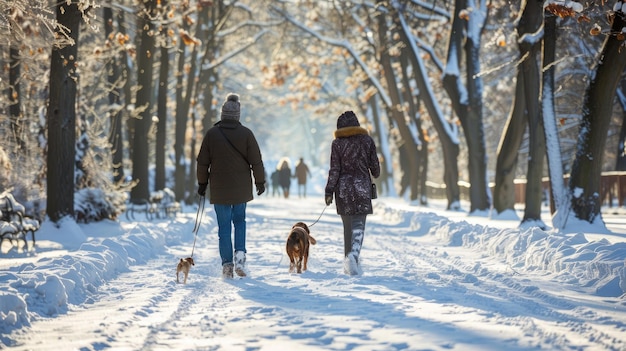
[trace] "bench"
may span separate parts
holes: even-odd
[[[181,207],[179,203],[175,201],[175,195],[173,191],[169,188],[165,188],[165,189],[157,191],[151,194],[150,202],[156,205],[157,209],[157,213],[156,211],[157,218],[171,218],[176,217],[177,213],[181,211]]]
[[[9,193],[0,195],[0,247],[5,241],[9,241],[13,247],[20,248],[20,241],[24,244],[22,247],[24,251],[29,251],[27,239],[27,234],[30,233],[32,242],[32,248],[34,248],[36,243],[35,238],[35,232],[39,229],[40,225],[39,221],[25,215],[25,207],[21,204]]]
[[[144,199],[132,201],[127,204],[126,215],[127,220],[135,220],[135,215],[141,213],[145,214],[147,220],[152,220],[156,215],[157,209],[155,205]]]
[[[129,202],[126,211],[126,218],[129,220],[135,220],[135,214],[145,214],[147,220],[173,218],[181,211],[181,207],[179,203],[175,201],[175,195],[172,190],[166,188],[162,190],[151,193],[149,200],[142,199]]]

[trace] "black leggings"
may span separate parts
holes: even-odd
[[[344,256],[348,256],[349,253],[354,250],[357,256],[360,254],[361,249],[364,235],[364,231],[366,220],[366,215],[341,215],[344,231]]]

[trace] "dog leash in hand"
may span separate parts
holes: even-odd
[[[322,211],[322,212],[319,216],[313,223],[308,226],[311,227],[319,221],[325,210],[328,206],[327,204]]]
[[[202,219],[202,216],[204,212],[205,204],[205,196],[200,196],[198,200],[198,208],[196,216],[195,224],[192,233],[194,233],[194,239],[191,256],[189,257],[193,257],[193,253],[194,253],[197,236]]]

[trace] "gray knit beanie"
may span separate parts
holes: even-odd
[[[229,93],[222,107],[221,114],[221,120],[229,119],[239,121],[240,117],[240,108],[239,95],[233,93]]]

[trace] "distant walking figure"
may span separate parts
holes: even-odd
[[[274,170],[271,175],[272,197],[273,196],[280,196],[280,187],[279,170]]]
[[[306,197],[306,188],[307,178],[311,175],[308,166],[304,162],[302,156],[295,168],[296,176],[298,184],[298,197]]]
[[[277,169],[279,173],[279,184],[283,191],[284,198],[288,198],[289,196],[291,180],[291,169],[289,163],[289,159],[284,156],[279,163]]]

